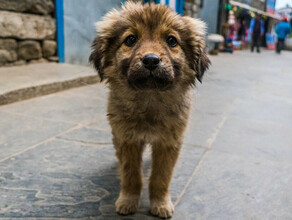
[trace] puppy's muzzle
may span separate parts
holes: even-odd
[[[161,90],[166,90],[170,88],[173,83],[173,79],[170,77],[168,73],[164,72],[154,71],[152,72],[148,70],[143,70],[145,71],[140,71],[133,73],[131,73],[128,79],[128,81],[131,87],[136,90],[144,90],[148,89]]]
[[[135,68],[134,70],[130,68],[128,73],[127,75],[128,81],[131,87],[136,90],[154,89],[155,90],[166,90],[170,88],[173,83],[174,78],[173,76],[172,69],[163,67],[161,60],[158,55],[152,54],[146,54],[144,57],[140,58],[141,64],[139,69]]]

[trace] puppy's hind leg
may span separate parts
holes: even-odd
[[[116,150],[116,154],[118,158],[119,162],[120,171],[121,179],[121,186],[122,188],[120,192],[119,197],[115,203],[116,207],[116,212],[125,215],[133,213],[137,211],[139,205],[139,201],[142,188],[142,173],[141,169],[143,148],[144,148],[143,143],[121,142],[117,141],[117,139],[114,139],[114,143]]]
[[[168,218],[172,216],[174,209],[169,192],[169,187],[172,176],[173,170],[176,162],[179,155],[180,148],[180,144],[169,145],[165,144],[158,143],[153,145],[152,156],[152,171],[150,179],[149,188],[151,208],[151,213],[162,218]]]

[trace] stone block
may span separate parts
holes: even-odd
[[[26,60],[35,59],[41,58],[42,57],[42,53],[40,43],[36,41],[27,40],[29,41],[24,41],[19,43],[19,48],[18,52],[19,54],[19,58]]]
[[[185,10],[185,13],[183,13],[187,16],[191,16],[192,15],[192,11],[190,10]]]
[[[0,49],[0,65],[4,65],[3,64],[17,60],[17,55],[15,51],[11,51]]]
[[[25,14],[16,13],[14,12],[0,11],[0,37],[5,38],[30,39],[37,39],[41,40],[46,39],[54,39],[56,32],[56,24],[55,19],[48,16],[44,16]]]
[[[53,12],[54,10],[54,5],[53,0],[7,0],[0,0],[0,9],[5,10],[15,11],[20,12],[26,12],[38,14],[49,14]]]
[[[16,50],[17,48],[17,41],[14,39],[0,39],[0,49],[11,50]]]
[[[56,42],[51,40],[45,40],[43,43],[43,56],[46,57],[50,57],[55,55],[57,46]]]
[[[48,60],[52,62],[58,62],[59,60],[60,59],[56,56],[51,56],[53,57],[48,57]]]
[[[48,60],[47,60],[43,58],[39,59],[34,59],[29,61],[28,64],[44,63],[48,63]]]
[[[18,60],[14,62],[11,62],[4,64],[5,67],[18,66],[27,64],[26,63],[26,61],[24,60]]]
[[[198,6],[197,5],[193,5],[192,8],[193,13],[194,12],[198,12]]]
[[[14,66],[25,65],[26,63],[26,61],[24,60],[18,60],[12,64],[14,64]]]
[[[192,4],[189,2],[185,2],[185,8],[186,10],[190,10],[192,8]]]
[[[0,39],[0,64],[1,66],[6,63],[16,61],[17,59],[17,55],[16,51],[17,47],[17,41],[12,39]]]
[[[194,12],[192,14],[193,19],[194,18],[198,18],[198,13]]]

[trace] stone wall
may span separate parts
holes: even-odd
[[[54,14],[54,0],[0,0],[0,66],[6,66],[19,65],[29,63],[41,62],[58,61],[56,54],[56,50],[57,46],[56,41],[56,22]]]
[[[184,14],[191,17],[198,18],[199,12],[202,2],[201,1],[203,0],[185,0],[184,10]]]

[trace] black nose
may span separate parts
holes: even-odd
[[[142,58],[142,60],[144,67],[150,70],[151,71],[155,69],[157,66],[158,68],[158,66],[160,62],[160,60],[158,56],[154,54],[148,54]]]

